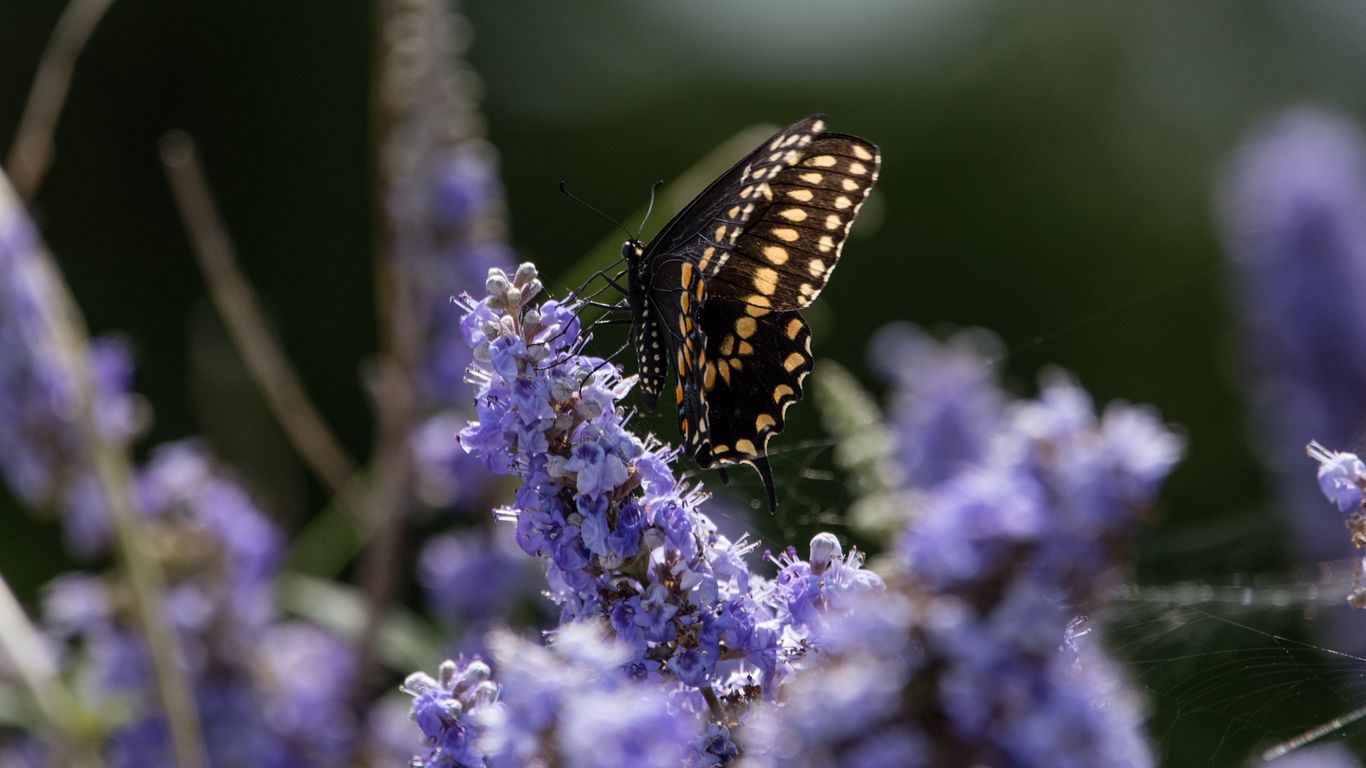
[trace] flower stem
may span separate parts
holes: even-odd
[[[33,698],[38,710],[55,732],[49,734],[48,742],[54,753],[66,757],[66,763],[74,768],[101,768],[103,762],[87,728],[82,727],[82,711],[76,699],[62,683],[57,671],[57,665],[38,632],[23,610],[4,578],[0,575],[0,649]]]

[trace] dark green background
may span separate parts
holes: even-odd
[[[515,246],[550,276],[565,272],[609,233],[601,220],[557,193],[561,178],[604,211],[633,217],[655,179],[672,179],[740,129],[826,111],[834,129],[867,137],[883,147],[883,177],[813,318],[816,355],[839,360],[871,384],[864,343],[877,327],[902,318],[936,329],[979,325],[1000,334],[1009,351],[1006,379],[1025,394],[1045,365],[1067,367],[1095,396],[1153,403],[1188,435],[1189,454],[1168,485],[1159,526],[1139,547],[1138,584],[1254,584],[1281,577],[1283,532],[1248,444],[1211,199],[1228,153],[1258,120],[1284,106],[1308,102],[1361,113],[1366,9],[1329,2],[1118,3],[969,1],[562,3],[515,1],[470,5],[475,36],[468,58],[484,80],[488,135],[501,152]],[[320,501],[265,416],[218,330],[161,177],[155,142],[170,127],[194,133],[244,264],[315,399],[354,453],[365,455],[372,422],[356,371],[373,348],[367,115],[370,9],[358,3],[117,0],[84,54],[57,136],[58,157],[33,209],[95,331],[124,332],[138,350],[138,387],[157,415],[145,445],[205,433],[295,527]],[[1306,637],[1298,598],[1285,610],[1224,607],[1195,595],[1170,604],[1136,601],[1115,611],[1116,639],[1155,706],[1154,731],[1167,765],[1225,765],[1362,702],[1357,659],[1325,660],[1291,640]],[[840,518],[846,487],[806,468],[828,469],[828,449],[795,447],[819,434],[815,407],[794,409],[787,454],[775,460],[787,510],[767,532],[770,539],[799,541]],[[0,4],[0,147],[7,147],[36,62],[61,3],[12,0]],[[0,568],[25,594],[64,566],[56,533],[6,506]],[[741,476],[738,490],[754,497],[758,485]]]

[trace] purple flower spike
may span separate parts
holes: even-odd
[[[1047,378],[1037,400],[1013,403],[988,380],[979,401],[996,403],[1001,418],[984,424],[975,460],[945,470],[933,483],[918,487],[919,509],[906,526],[884,590],[838,588],[862,580],[835,540],[823,534],[812,540],[810,561],[785,563],[777,581],[787,609],[802,618],[818,603],[838,603],[841,610],[806,617],[812,648],[800,670],[788,676],[778,696],[782,706],[755,709],[741,731],[745,766],[818,766],[1063,765],[1144,768],[1154,763],[1143,737],[1141,711],[1129,686],[1089,633],[1079,632],[1077,616],[1098,607],[1124,547],[1153,502],[1156,490],[1181,453],[1183,442],[1148,409],[1111,404],[1098,419],[1088,395],[1072,381],[1057,375]],[[920,356],[946,355],[918,334]],[[904,393],[896,393],[892,409],[905,406]]]
[[[490,295],[479,301],[465,296],[464,338],[474,349],[469,378],[480,386],[476,398],[477,421],[460,432],[460,445],[494,471],[516,474],[523,479],[514,504],[497,511],[500,519],[515,520],[517,543],[528,553],[545,559],[551,596],[562,606],[562,622],[593,620],[608,626],[631,655],[620,666],[646,676],[659,675],[715,696],[731,694],[740,703],[761,693],[776,694],[776,685],[808,649],[809,624],[841,609],[847,593],[881,589],[881,581],[863,568],[860,554],[844,555],[835,537],[825,534],[812,544],[819,568],[790,553],[779,561],[783,571],[773,583],[751,574],[742,558],[754,547],[728,540],[698,507],[707,497],[700,489],[679,484],[668,467],[675,454],[651,437],[643,439],[629,432],[620,403],[634,382],[600,359],[582,354],[575,306],[551,301],[535,307],[530,301],[542,290],[534,265],[524,264],[512,275],[491,269],[486,285]]]
[[[1366,213],[1366,137],[1349,119],[1321,110],[1298,108],[1282,113],[1266,123],[1238,151],[1219,194],[1219,211],[1230,271],[1243,328],[1245,373],[1239,380],[1249,388],[1249,412],[1258,417],[1259,445],[1264,464],[1276,475],[1281,502],[1301,560],[1314,561],[1341,556],[1339,522],[1328,516],[1301,513],[1316,503],[1314,483],[1298,466],[1298,451],[1312,438],[1329,445],[1359,445],[1366,437],[1366,397],[1366,356],[1357,353],[1366,343]]]
[[[88,390],[93,420],[106,439],[124,443],[135,436],[143,422],[140,406],[130,393],[132,367],[127,346],[116,339],[95,340],[82,348],[62,330],[68,299],[45,254],[38,234],[4,178],[0,175],[0,425],[0,473],[15,495],[24,503],[35,506],[55,505],[71,525],[83,527],[85,534],[73,533],[68,537],[79,555],[95,554],[105,543],[104,503],[91,472],[80,421],[82,391]]]

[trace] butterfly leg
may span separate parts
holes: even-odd
[[[624,344],[611,354],[605,358],[591,370],[588,373],[581,382],[579,389],[580,396],[584,387],[597,371],[611,364],[612,360],[631,346],[629,340]]]
[[[629,311],[629,307],[624,301],[616,304],[608,304],[592,301],[585,301],[584,305],[588,307],[598,308],[608,311]]]
[[[566,301],[574,301],[579,299],[593,282],[601,277],[607,285],[592,294],[589,298],[595,297],[611,286],[624,295],[628,292],[619,282],[626,274],[626,268],[614,275],[608,273],[615,266],[615,262],[612,267],[597,271],[590,276],[576,289],[569,294]]]

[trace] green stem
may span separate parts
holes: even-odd
[[[66,764],[78,768],[100,768],[104,765],[92,737],[93,733],[77,700],[60,680],[56,664],[39,633],[27,616],[4,578],[0,574],[0,647],[31,696],[39,712],[52,730],[47,739],[54,755],[64,755]]]

